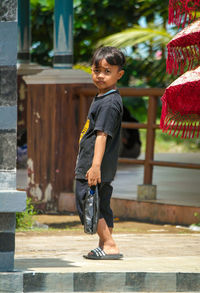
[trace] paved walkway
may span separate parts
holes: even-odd
[[[117,261],[97,261],[87,260],[81,256],[86,253],[91,249],[97,247],[97,235],[92,236],[84,234],[78,235],[68,235],[67,231],[65,235],[59,235],[59,231],[55,236],[42,236],[43,233],[33,236],[21,233],[17,233],[16,240],[16,269],[31,270],[39,272],[99,272],[103,271],[110,272],[160,272],[164,273],[175,272],[181,272],[200,273],[200,233],[188,234],[187,235],[181,234],[121,234],[113,235],[118,244],[122,253],[124,254],[124,259]]]
[[[48,237],[42,234],[33,235],[24,233],[17,233],[16,240],[16,252],[15,267],[17,271],[23,273],[23,280],[24,292],[114,292],[200,292],[200,233],[188,234],[118,234],[114,236],[124,256],[124,260],[108,261],[85,260],[82,255],[87,253],[91,248],[95,248],[98,239],[96,235],[92,236],[83,233],[71,235],[67,232],[58,232],[57,235],[49,236]]]

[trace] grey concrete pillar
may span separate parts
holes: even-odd
[[[24,210],[26,205],[26,194],[23,192],[16,191],[16,136],[17,114],[17,98],[16,73],[17,51],[17,19],[16,15],[17,9],[17,0],[2,0],[0,3],[0,271],[12,271],[14,268],[15,233],[15,212]]]

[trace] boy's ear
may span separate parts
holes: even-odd
[[[118,73],[118,78],[119,76],[118,81],[124,74],[124,70],[120,70]]]

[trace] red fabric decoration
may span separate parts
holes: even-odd
[[[184,73],[184,68],[187,67],[187,70],[191,70],[195,59],[200,61],[200,20],[198,20],[193,23],[192,23],[187,27],[180,32],[167,44],[168,54],[166,63],[167,67],[167,72],[177,74],[180,65],[180,74]]]
[[[196,13],[199,9],[200,11],[200,0],[169,0],[169,13],[168,22],[169,24],[172,23],[176,24],[178,27],[182,24],[183,28],[186,22],[188,18],[190,23],[191,20],[194,20],[196,17]]]
[[[187,72],[181,76],[176,80],[166,89],[164,94],[162,98],[162,111],[161,116],[160,127],[163,131],[176,136],[177,138],[181,133],[181,138],[194,138],[194,136],[199,137],[200,125],[200,66],[195,69]]]

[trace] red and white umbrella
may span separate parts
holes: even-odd
[[[200,11],[200,0],[169,0],[169,15],[168,20],[169,24],[172,23],[176,24],[178,27],[182,24],[183,28],[187,20],[190,22],[196,18],[196,12],[199,11]]]
[[[162,111],[161,116],[160,127],[163,131],[176,136],[177,138],[181,133],[181,138],[190,138],[199,137],[200,125],[200,66],[193,70],[189,71],[185,73],[177,79],[169,86],[166,89],[164,94],[162,98]]]
[[[167,72],[177,74],[180,68],[180,74],[182,74],[183,73],[185,68],[188,70],[192,69],[195,60],[200,60],[200,20],[197,20],[189,25],[189,26],[185,28],[174,37],[167,45],[168,53],[166,65],[167,67]]]

